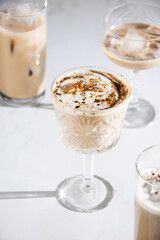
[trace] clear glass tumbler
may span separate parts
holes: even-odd
[[[126,113],[128,105],[130,93],[131,91],[129,83],[120,75],[102,68],[87,67],[83,68],[77,68],[61,74],[54,79],[51,87],[51,91],[56,115],[60,139],[66,146],[82,154],[83,156],[83,175],[74,176],[63,181],[57,188],[57,199],[61,205],[71,210],[82,212],[91,212],[99,210],[107,206],[110,202],[113,196],[113,189],[110,183],[98,176],[94,176],[93,171],[93,159],[95,154],[103,152],[115,146],[119,139],[121,130]],[[67,108],[58,102],[53,92],[58,82],[62,79],[67,79],[71,74],[72,76],[87,70],[87,71],[97,71],[103,74],[107,72],[114,75],[126,84],[128,89],[128,94],[125,100],[118,105],[114,107],[103,110],[84,111],[73,108]],[[71,93],[69,97],[73,97]]]
[[[140,98],[139,87],[140,86],[139,79],[137,76],[138,72],[144,70],[155,67],[160,65],[160,23],[159,19],[160,13],[160,7],[147,4],[143,3],[132,3],[130,4],[125,4],[117,7],[111,10],[107,15],[105,19],[105,23],[103,43],[103,48],[104,52],[109,59],[115,63],[125,68],[129,68],[131,72],[131,76],[130,80],[132,88],[132,93],[125,121],[125,127],[131,128],[135,128],[142,127],[150,123],[154,119],[155,115],[155,111],[151,104],[147,101]],[[152,88],[152,82],[151,85]]]
[[[136,174],[135,195],[135,231],[134,240],[160,240],[160,145],[156,145],[151,147],[150,147],[143,151],[139,156],[136,163]]]
[[[7,103],[18,106],[37,102],[37,100],[43,96],[45,92],[45,66],[46,44],[46,14],[47,0],[31,0],[33,1],[21,0],[12,1],[6,0],[2,0],[0,8],[0,92],[2,97]]]

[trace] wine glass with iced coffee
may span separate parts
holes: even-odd
[[[108,58],[117,64],[123,67],[131,70],[132,75],[131,79],[132,93],[130,100],[130,102],[125,121],[125,126],[131,128],[144,126],[148,124],[153,120],[155,115],[155,111],[151,104],[147,101],[139,98],[139,82],[137,77],[137,73],[141,70],[144,70],[155,67],[160,65],[160,22],[159,18],[160,14],[160,9],[159,7],[146,4],[140,4],[137,3],[133,4],[127,4],[117,7],[110,11],[105,20],[105,32],[103,42],[103,49]]]
[[[113,197],[113,190],[111,184],[103,178],[93,175],[93,158],[94,154],[103,152],[115,146],[119,139],[121,130],[126,113],[131,89],[129,83],[119,74],[100,68],[87,67],[83,68],[73,69],[67,72],[61,74],[52,82],[51,90],[57,121],[60,140],[68,147],[82,154],[83,154],[84,164],[84,174],[72,177],[63,181],[57,188],[57,200],[68,209],[80,212],[91,212],[99,210],[107,206]]]

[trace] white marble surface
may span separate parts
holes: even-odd
[[[140,151],[151,145],[156,144],[160,142],[160,118],[159,114],[160,104],[160,97],[159,93],[160,85],[160,69],[158,67],[154,69],[142,72],[138,75],[141,79],[141,96],[152,103],[156,110],[156,118],[152,125],[139,129],[123,129],[120,141],[115,148],[103,154],[96,156],[95,165],[95,173],[105,178],[111,182],[115,190],[115,196],[110,206],[103,210],[92,214],[82,214],[69,211],[58,204],[55,198],[36,199],[0,200],[0,240],[33,240],[37,239],[42,240],[62,240],[66,239],[73,240],[116,240],[133,240],[134,204],[133,198],[134,190],[134,168],[135,160]],[[34,108],[13,108],[5,106],[0,99],[0,191],[36,191],[55,190],[57,185],[64,179],[77,174],[81,172],[82,159],[80,155],[72,152],[62,145],[57,135],[57,130],[54,112],[52,109]],[[101,42],[104,16],[110,8],[118,4],[126,1],[102,0],[50,0],[48,12],[48,34],[47,69],[47,93],[42,103],[52,103],[50,95],[50,85],[53,78],[58,74],[73,67],[92,65],[110,68],[119,72],[129,78],[129,71],[121,68],[117,66],[107,59],[102,50]],[[159,0],[151,2],[159,4]]]

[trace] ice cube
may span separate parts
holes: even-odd
[[[126,34],[124,39],[123,46],[126,50],[130,52],[135,51],[139,51],[144,49],[144,51],[147,47],[148,45],[148,40],[146,35],[144,33],[144,35],[135,29],[134,30],[129,29]]]
[[[112,47],[118,47],[120,44],[120,39],[116,36],[113,35],[110,42]]]
[[[36,11],[34,5],[31,3],[23,3],[25,4],[20,4],[12,6],[8,8],[8,13],[12,16],[29,16],[35,14]]]

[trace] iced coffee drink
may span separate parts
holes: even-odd
[[[68,209],[79,212],[93,212],[105,208],[111,201],[113,197],[113,189],[110,183],[104,179],[93,174],[93,164],[94,154],[103,152],[115,146],[118,141],[128,105],[130,93],[131,91],[129,83],[120,75],[102,68],[90,67],[83,67],[60,74],[52,83],[51,90],[59,132],[59,136],[62,142],[71,149],[83,154],[83,175],[78,175],[67,179],[60,183],[57,189],[57,199],[60,204]]]
[[[59,76],[53,84],[52,89],[54,103],[58,125],[60,138],[64,144],[77,151],[85,153],[90,152],[102,152],[114,146],[118,141],[128,105],[128,98],[130,94],[130,89],[128,84],[124,78],[120,75],[102,70],[93,69],[88,68],[88,69],[73,70],[72,72],[65,73]]]
[[[137,169],[138,173],[136,174],[136,178],[135,201],[135,235],[134,240],[160,240],[160,146],[155,146],[150,148],[144,152],[140,158],[137,163]]]
[[[152,68],[160,64],[160,28],[156,26],[148,24],[140,23],[130,23],[126,24],[122,24],[112,28],[105,34],[104,41],[104,51],[107,56],[114,62],[122,67],[129,68],[133,70],[140,70],[145,69]]]
[[[0,91],[3,98],[9,102],[13,102],[17,104],[22,103],[29,103],[35,101],[39,97],[43,95],[45,91],[45,64],[46,42],[46,26],[45,11],[46,6],[44,6],[42,10],[39,10],[35,4],[31,3],[21,3],[17,4],[10,5],[5,8],[1,9],[0,18]]]

